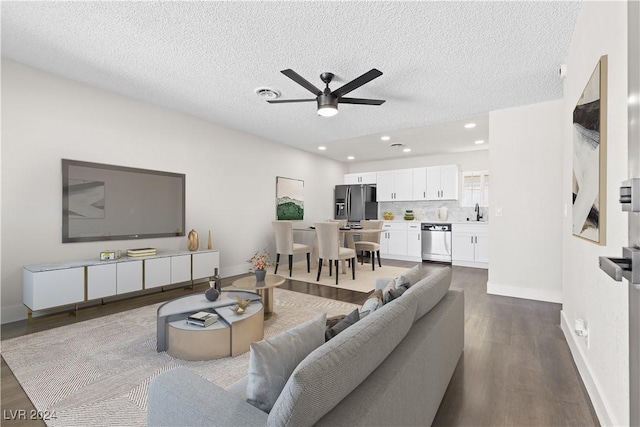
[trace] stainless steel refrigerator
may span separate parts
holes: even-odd
[[[340,185],[336,186],[334,196],[335,200],[334,219],[346,219],[348,223],[353,223],[368,219],[377,219],[378,211],[378,205],[376,199],[376,185],[358,184],[356,185]]]

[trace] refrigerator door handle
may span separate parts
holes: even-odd
[[[351,188],[347,188],[346,199],[347,204],[346,205],[346,211],[347,221],[349,221],[351,214]]]

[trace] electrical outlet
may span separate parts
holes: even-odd
[[[495,208],[495,216],[497,217],[501,217],[502,215],[502,207],[500,206]]]

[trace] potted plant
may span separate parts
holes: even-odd
[[[270,254],[264,248],[262,253],[256,251],[253,256],[246,261],[252,264],[252,267],[248,270],[255,272],[256,277],[257,281],[264,281],[266,274],[266,267],[273,265],[273,263],[269,260]]]

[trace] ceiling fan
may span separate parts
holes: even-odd
[[[268,100],[267,102],[272,103],[309,102],[317,101],[319,115],[327,117],[336,115],[338,111],[337,107],[338,103],[368,105],[382,105],[386,100],[354,98],[343,97],[348,93],[384,74],[377,69],[373,69],[335,90],[330,92],[329,84],[334,77],[333,73],[326,72],[321,74],[320,78],[326,86],[323,92],[291,69],[288,69],[280,71],[285,75],[314,94],[317,98],[311,99]]]

